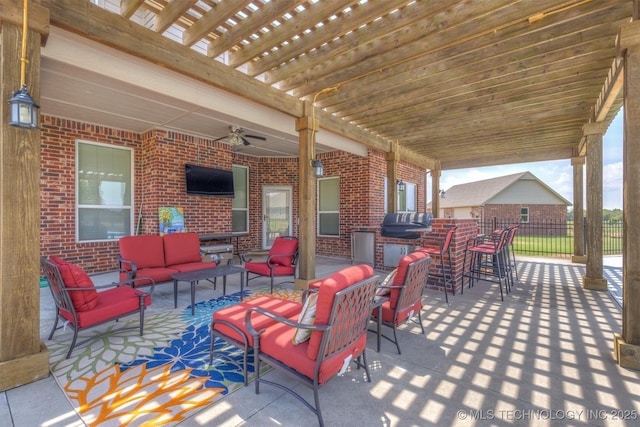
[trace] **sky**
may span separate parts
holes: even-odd
[[[440,188],[446,190],[455,185],[523,172],[529,171],[539,179],[573,204],[573,169],[570,158],[565,160],[525,163],[500,166],[450,170],[442,172],[440,179]],[[603,138],[603,209],[622,209],[622,165],[623,159],[622,155],[623,137],[623,113],[621,109],[617,116],[612,122]],[[431,186],[429,182],[428,187],[429,193],[427,199],[431,200],[430,190]],[[583,178],[586,184],[586,170]],[[427,176],[430,182],[430,175]],[[586,197],[583,202],[586,204]]]

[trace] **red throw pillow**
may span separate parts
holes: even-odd
[[[98,300],[98,294],[90,277],[79,267],[59,258],[51,257],[50,261],[56,264],[60,272],[65,287],[74,288],[94,288],[94,289],[79,291],[73,291],[69,292],[73,306],[78,312],[91,310],[96,307]]]
[[[294,256],[272,256],[279,254],[293,254],[297,251],[298,247],[298,239],[287,239],[278,237],[275,240],[269,252],[269,254],[273,257],[269,260],[273,263],[285,266],[291,266]]]

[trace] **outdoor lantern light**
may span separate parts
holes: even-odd
[[[440,198],[445,198],[445,192],[444,190],[440,190]]]
[[[38,114],[39,106],[33,100],[27,91],[26,78],[26,65],[28,61],[26,54],[27,50],[28,22],[28,0],[25,0],[23,8],[23,21],[21,61],[20,75],[21,79],[21,88],[13,94],[13,96],[8,101],[10,105],[11,114],[10,125],[22,128],[31,129],[37,129],[39,116]]]
[[[406,185],[403,180],[398,180],[397,183],[397,187],[398,191],[405,191]]]
[[[311,161],[311,165],[314,169],[314,174],[316,178],[321,178],[323,175],[323,165],[320,160],[312,159]]]
[[[14,95],[8,101],[11,106],[11,116],[10,125],[23,128],[32,129],[38,129],[39,113],[38,114],[39,106],[32,99],[28,92],[25,84],[21,89],[14,93]]]

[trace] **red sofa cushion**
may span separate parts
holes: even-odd
[[[155,283],[167,282],[172,280],[169,274],[173,274],[179,272],[176,268],[155,267],[157,268],[145,268],[137,270],[136,278],[148,277],[154,280]],[[139,280],[134,283],[135,287],[145,286],[151,284],[151,282],[146,280]],[[120,273],[120,281],[127,281],[127,273]]]
[[[328,324],[335,295],[337,292],[374,275],[373,267],[362,264],[344,268],[319,281],[319,286],[316,314],[315,325],[324,325]],[[310,359],[316,360],[322,337],[322,331],[313,331],[307,347],[307,354]],[[314,281],[314,288],[318,283]]]
[[[257,274],[264,276],[270,276],[271,270],[268,265],[264,262],[250,262],[245,262],[244,268],[248,271],[252,273]],[[295,275],[295,266],[290,266],[276,265],[274,268],[274,276],[287,275]]]
[[[91,310],[77,313],[79,328],[85,328],[98,323],[135,311],[139,308],[139,298],[136,293],[140,292],[128,286],[119,286],[98,293],[97,305]],[[69,313],[61,311],[61,315],[71,322],[73,320]],[[151,305],[151,300],[150,295],[146,295],[144,302],[145,306]]]
[[[171,267],[175,265],[193,263],[202,261],[200,250],[200,241],[197,233],[172,233],[163,236],[164,248],[164,259],[167,267]]]
[[[292,254],[296,252],[298,248],[298,240],[294,239],[287,239],[279,237],[275,239],[275,240],[269,252],[270,255],[277,254]],[[284,266],[289,266],[293,263],[294,256],[275,256],[270,258],[270,262]]]
[[[234,329],[227,325],[219,322],[226,322],[239,328],[248,340],[249,346],[253,346],[253,337],[247,333],[245,325],[245,314],[249,308],[256,307],[260,307],[286,318],[297,317],[302,309],[302,305],[296,302],[280,299],[270,296],[262,296],[257,298],[215,311],[212,316],[213,320],[213,326],[215,330],[239,342],[244,342],[243,338]],[[258,331],[276,323],[276,321],[266,316],[254,312],[251,317],[253,326]]]
[[[270,327],[260,336],[260,351],[282,362],[311,379],[314,379],[314,371],[316,363],[315,359],[308,356],[309,352],[310,340],[297,345],[292,343],[296,328],[281,323]],[[332,377],[338,373],[343,366],[345,358],[351,355],[353,360],[362,353],[366,345],[366,334],[363,334],[361,338],[348,348],[341,352],[323,361],[320,366],[319,375],[319,383],[324,384]]]
[[[429,257],[429,255],[425,252],[416,251],[409,254],[401,258],[399,261],[396,274],[393,281],[392,286],[403,286],[407,272],[409,264],[424,258]],[[400,293],[400,289],[391,289],[389,296],[390,307],[393,311],[396,307]]]
[[[94,288],[94,289],[79,291],[73,291],[69,292],[71,300],[76,312],[91,310],[98,304],[98,294],[91,279],[81,268],[62,259],[54,257],[50,257],[50,261],[56,264],[61,274],[61,277],[65,287],[74,288]]]
[[[165,260],[162,237],[158,235],[139,235],[137,236],[126,236],[119,239],[119,244],[120,254],[123,259],[135,262],[138,269],[150,268],[165,267]]]

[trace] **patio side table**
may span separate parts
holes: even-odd
[[[178,282],[181,281],[190,282],[191,288],[191,314],[194,315],[195,295],[195,287],[198,281],[203,280],[208,280],[214,284],[214,290],[216,285],[215,279],[218,277],[223,277],[223,295],[226,295],[226,279],[228,275],[235,274],[240,274],[240,289],[241,301],[243,298],[243,293],[246,275],[247,270],[242,267],[234,265],[225,265],[212,268],[201,269],[193,271],[174,273],[169,276],[174,280],[174,308],[177,308],[177,294]]]

